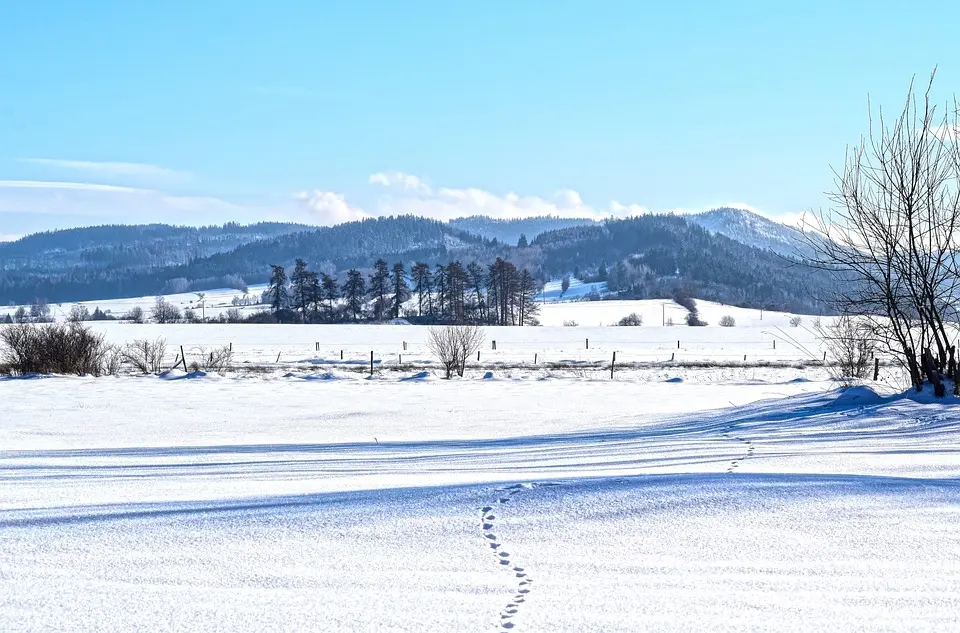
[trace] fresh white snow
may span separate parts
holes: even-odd
[[[447,382],[428,372],[396,370],[367,381],[354,374],[289,372],[168,380],[153,377],[5,379],[0,387],[0,629],[14,631],[331,631],[801,631],[945,631],[960,628],[960,488],[959,405],[891,394],[878,386],[838,391],[832,383],[806,380],[801,370],[687,370],[655,380],[651,373],[604,380],[499,371]],[[282,337],[283,333],[244,325],[247,336]]]

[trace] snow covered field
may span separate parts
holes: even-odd
[[[171,366],[182,345],[189,361],[220,345],[233,346],[235,367],[224,376],[170,372],[162,377],[0,379],[0,631],[731,631],[960,631],[960,441],[960,404],[899,396],[883,383],[840,391],[814,362],[823,352],[808,318],[791,328],[791,316],[699,302],[707,327],[663,326],[669,316],[680,324],[686,311],[669,301],[543,304],[540,327],[487,328],[479,362],[471,358],[465,379],[441,381],[425,342],[427,328],[401,325],[140,325],[118,322],[90,323],[114,343],[165,337]],[[643,327],[608,327],[632,311],[643,315]],[[736,328],[716,326],[725,314],[735,317]],[[608,376],[613,351],[617,353],[617,376]],[[373,350],[376,374],[365,374]]]
[[[155,377],[8,379],[0,382],[0,630],[8,631],[425,631],[943,631],[960,629],[960,487],[960,443],[956,440],[960,406],[877,394],[865,387],[839,393],[828,383],[801,380],[761,381],[734,374],[673,382],[516,379],[308,380],[275,376],[161,381]]]

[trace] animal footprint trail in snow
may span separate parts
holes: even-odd
[[[729,426],[727,430],[721,433],[726,439],[735,439],[746,447],[745,453],[741,456],[731,461],[729,466],[726,471],[727,474],[732,474],[739,466],[741,462],[748,458],[753,456],[755,448],[750,440],[740,436],[731,436],[729,432],[733,430],[733,426]]]
[[[517,583],[517,589],[511,601],[500,611],[499,628],[503,630],[513,629],[515,625],[514,618],[518,613],[520,605],[524,603],[534,580],[528,575],[524,567],[516,565],[510,552],[504,546],[495,532],[497,518],[500,510],[512,500],[519,493],[537,488],[538,484],[515,484],[495,491],[500,495],[495,503],[484,507],[480,509],[482,533],[498,565],[508,570],[513,576]]]

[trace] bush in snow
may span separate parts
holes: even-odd
[[[724,315],[719,321],[719,325],[722,327],[735,327],[736,323],[734,318],[729,315]]]
[[[795,316],[791,318],[789,322],[791,327],[799,327],[803,319],[799,316]]]
[[[24,323],[7,325],[0,329],[0,364],[7,366],[11,372],[18,374],[64,374],[100,376],[116,372],[118,357],[114,347],[106,343],[102,334],[95,333],[79,323],[53,323],[38,325]]]
[[[566,320],[562,323],[564,327],[576,327],[579,325],[577,321],[573,320]]]
[[[642,326],[643,321],[642,316],[635,312],[621,318],[618,322],[618,326],[632,326],[637,327]]]
[[[121,352],[123,360],[137,371],[144,374],[159,373],[163,368],[163,362],[166,351],[166,339],[159,338],[154,341],[149,341],[145,339],[138,339],[126,345]]]
[[[479,327],[472,325],[433,327],[428,332],[427,346],[430,350],[439,360],[445,371],[445,378],[450,379],[455,370],[458,376],[463,376],[467,359],[477,352],[484,339],[482,331]]]

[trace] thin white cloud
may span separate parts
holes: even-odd
[[[15,189],[65,190],[84,191],[130,193],[144,193],[148,192],[152,193],[150,190],[121,186],[90,183],[51,181],[0,181],[0,188]]]
[[[38,165],[59,171],[68,171],[84,173],[102,177],[132,178],[160,182],[171,182],[187,180],[191,176],[188,173],[156,165],[143,163],[111,161],[94,161],[40,158],[22,158],[21,162]]]
[[[375,173],[369,176],[368,183],[378,185],[388,188],[396,188],[408,192],[413,192],[418,194],[427,195],[433,194],[430,186],[417,176],[397,171]]]
[[[10,242],[15,241],[19,239],[24,236],[17,234],[10,234],[0,233],[0,242]]]
[[[50,215],[87,217],[92,222],[116,222],[123,223],[164,222],[196,225],[232,221],[244,222],[259,221],[262,217],[262,210],[235,204],[215,197],[203,196],[180,196],[149,189],[91,183],[44,181],[0,181],[0,213],[23,215]]]

